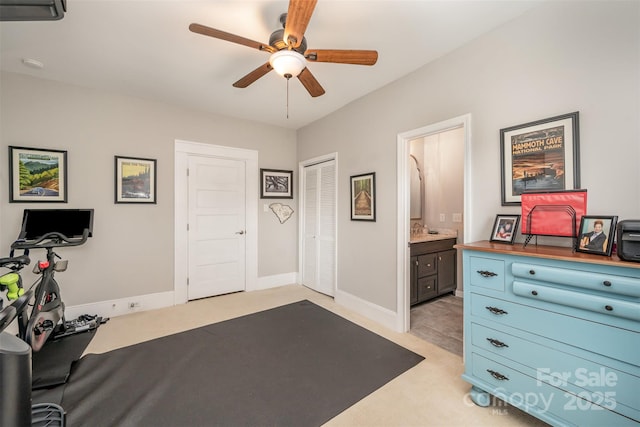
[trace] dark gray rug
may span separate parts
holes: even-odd
[[[67,426],[319,426],[424,359],[420,356],[308,301],[302,301],[101,354],[84,356],[74,367],[64,390],[61,404],[67,413]]]

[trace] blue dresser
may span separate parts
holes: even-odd
[[[608,257],[572,252],[570,248],[512,245],[484,241],[455,246],[463,251],[464,309],[464,379],[472,385],[470,399],[480,406],[505,406],[496,397],[537,417],[550,424],[560,426],[640,426],[640,263],[621,262],[616,256]]]

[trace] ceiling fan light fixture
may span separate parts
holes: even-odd
[[[286,78],[297,77],[306,66],[306,61],[303,55],[293,50],[282,50],[272,54],[269,60],[269,63],[278,74]]]

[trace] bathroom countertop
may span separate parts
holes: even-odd
[[[442,240],[447,239],[457,238],[456,233],[446,233],[430,234],[427,233],[423,234],[419,234],[410,236],[409,244]]]

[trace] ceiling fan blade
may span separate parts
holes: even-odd
[[[318,0],[290,0],[286,20],[284,35],[284,41],[290,48],[298,48],[302,42],[306,29],[316,4]]]
[[[245,88],[260,78],[265,75],[273,69],[268,61],[267,62],[249,73],[234,83],[233,82],[233,86],[237,88]]]
[[[196,33],[227,41],[264,51],[273,52],[276,50],[268,45],[249,39],[243,37],[195,23],[189,25],[189,30]]]
[[[361,65],[373,65],[377,62],[378,56],[377,51],[371,50],[354,50],[312,49],[308,49],[304,55],[307,60],[311,62],[320,62],[339,63]]]
[[[304,68],[298,76],[298,78],[303,85],[312,97],[317,97],[323,95],[325,91],[309,70],[308,68]]]

